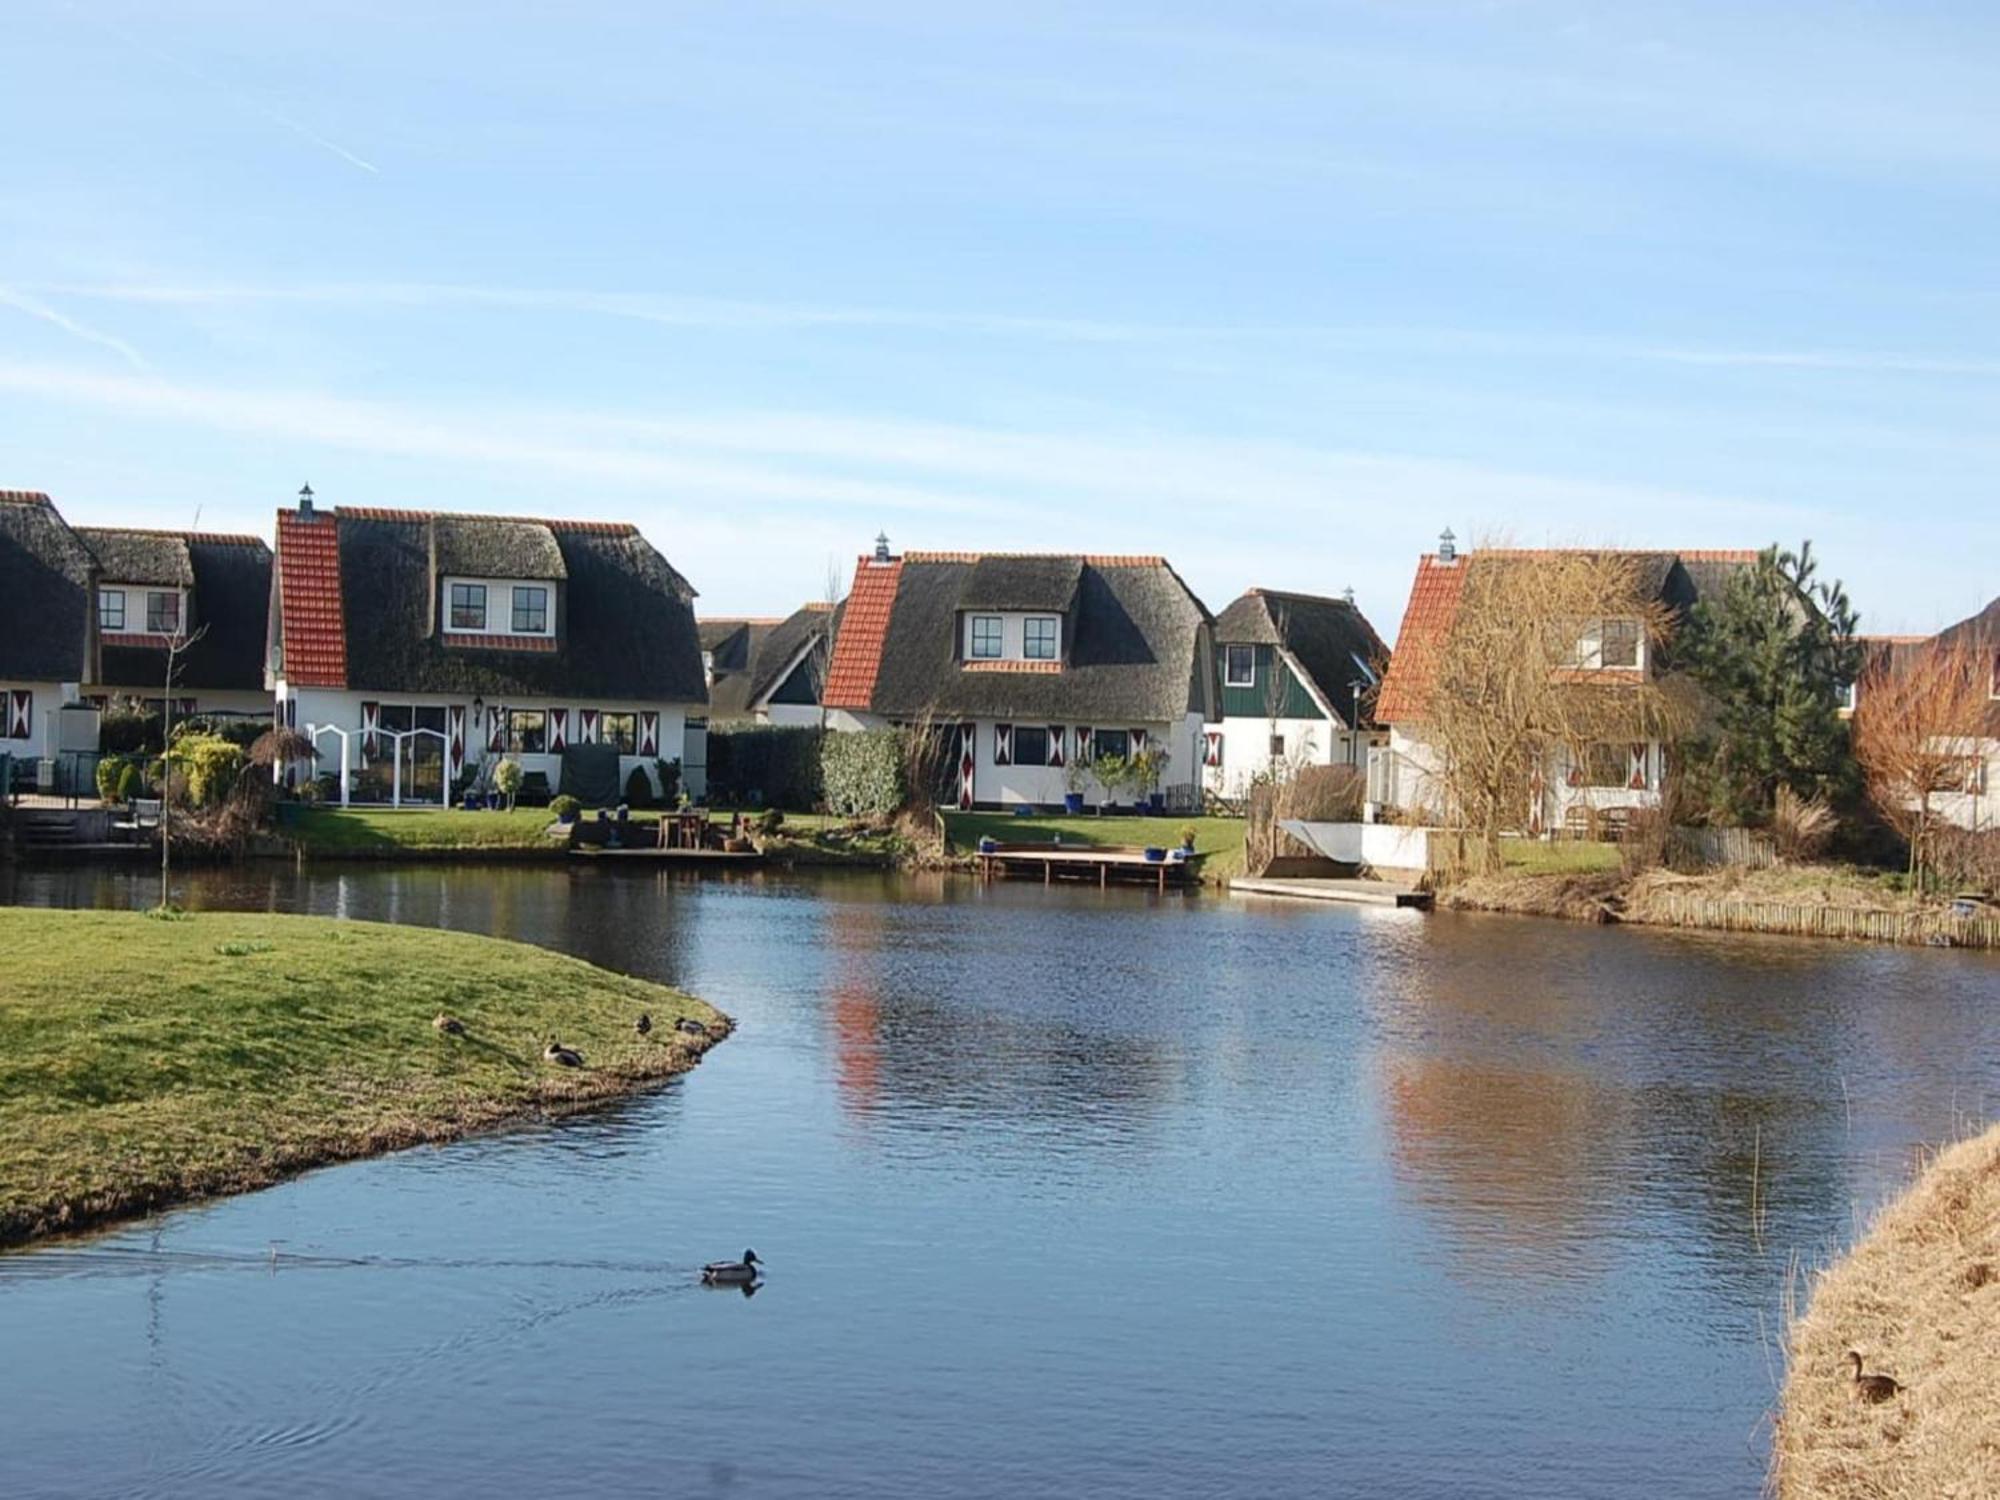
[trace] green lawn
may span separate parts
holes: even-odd
[[[1243,872],[1245,823],[1242,819],[1180,816],[1145,817],[1055,816],[1018,817],[1003,813],[949,812],[942,814],[952,843],[962,852],[973,850],[982,836],[1013,843],[1051,842],[1059,832],[1065,845],[1177,846],[1183,828],[1191,825],[1196,829],[1195,850],[1205,855],[1202,878],[1221,882]]]
[[[471,812],[441,809],[365,809],[307,808],[300,811],[297,824],[278,831],[297,840],[307,853],[346,854],[508,849],[515,850],[551,849],[559,843],[545,832],[554,819],[545,807]]]
[[[0,1244],[177,1200],[261,1186],[310,1165],[462,1134],[530,1113],[611,1097],[689,1067],[707,1040],[683,1038],[673,1023],[683,1015],[727,1027],[712,1008],[672,990],[525,945],[438,930],[291,916],[202,914],[165,920],[134,913],[0,908],[0,952],[8,955],[0,995]],[[584,1068],[560,1068],[540,1058],[551,1036],[581,1051]],[[465,1036],[445,1036],[431,1022],[442,1011],[465,1022]],[[656,1023],[646,1039],[632,1029],[642,1011]]]
[[[1620,869],[1621,865],[1619,849],[1616,844],[1583,840],[1544,841],[1520,838],[1503,838],[1502,843],[1502,858],[1507,871],[1528,874],[1580,874]]]

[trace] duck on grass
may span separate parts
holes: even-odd
[[[0,908],[0,950],[9,956],[0,996],[0,1244],[73,1229],[199,1197],[254,1189],[311,1166],[453,1137],[626,1095],[688,1070],[731,1026],[726,1017],[686,994],[526,945],[431,929],[268,914],[195,914],[159,922],[137,913]]]

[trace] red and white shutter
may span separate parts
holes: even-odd
[[[466,735],[466,709],[464,705],[449,705],[447,709],[447,733],[450,761],[453,767],[463,766],[465,759]]]
[[[1133,728],[1128,731],[1130,746],[1130,754],[1136,756],[1144,751],[1147,743],[1147,732],[1142,728]]]
[[[1630,745],[1630,774],[1628,780],[1628,789],[1643,790],[1648,786],[1647,767],[1647,745],[1636,741]]]
[[[994,761],[995,766],[1012,765],[1012,740],[1013,726],[1009,724],[997,724],[995,728]]]
[[[647,756],[658,756],[659,714],[655,711],[642,711],[640,715],[640,733],[639,754]]]
[[[1053,768],[1062,768],[1065,764],[1065,728],[1060,725],[1048,725],[1047,729],[1049,750],[1047,764]]]
[[[976,725],[972,723],[962,723],[959,728],[960,746],[960,774],[959,805],[961,810],[970,810],[974,804]]]
[[[488,710],[487,729],[487,747],[490,752],[499,753],[505,750],[505,711],[497,706]]]
[[[1570,787],[1580,787],[1584,780],[1584,767],[1582,758],[1574,752],[1565,751],[1564,755],[1568,762],[1566,781]]]
[[[363,738],[362,752],[364,759],[372,759],[378,754],[380,705],[376,702],[362,702],[361,706],[361,727]]]
[[[554,707],[549,712],[550,733],[549,738],[549,753],[561,753],[567,748],[569,711],[566,707]]]
[[[579,744],[591,745],[598,743],[599,735],[599,710],[588,708],[579,710]]]
[[[25,740],[31,738],[33,721],[32,706],[32,690],[14,689],[8,694],[7,733],[8,738]]]
[[[1544,827],[1545,811],[1546,781],[1542,768],[1539,763],[1531,769],[1529,784],[1528,831],[1531,835],[1539,836]]]
[[[1220,768],[1223,763],[1223,735],[1221,731],[1204,731],[1204,765],[1208,768]]]
[[[1076,728],[1073,754],[1076,761],[1083,764],[1089,764],[1094,758],[1093,729],[1088,726],[1080,726]]]

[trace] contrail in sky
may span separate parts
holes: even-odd
[[[87,20],[128,47],[140,52],[173,69],[225,98],[240,109],[258,115],[366,172],[379,175],[377,166],[316,132],[307,126],[186,62],[95,16],[85,16]],[[70,6],[72,14],[79,14],[75,7]]]
[[[7,306],[53,325],[79,339],[115,351],[137,369],[147,369],[146,362],[133,346],[113,336],[99,332],[75,321],[56,309],[26,294],[5,285],[0,285],[0,306]]]

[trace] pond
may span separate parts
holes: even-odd
[[[434,925],[520,938],[691,989],[738,1017],[740,1031],[683,1081],[603,1113],[314,1173],[269,1191],[0,1259],[0,1493],[10,1495],[273,1493],[805,1496],[1754,1496],[1764,1474],[1787,1286],[1847,1238],[1931,1144],[1990,1114],[2000,1089],[2000,962],[1989,956],[1834,945],[880,875],[698,879],[639,871],[420,868],[196,873],[183,902]],[[0,872],[0,900],[63,905],[143,905],[151,889],[107,871]],[[751,1245],[770,1266],[755,1298],[698,1288],[695,1266]]]

